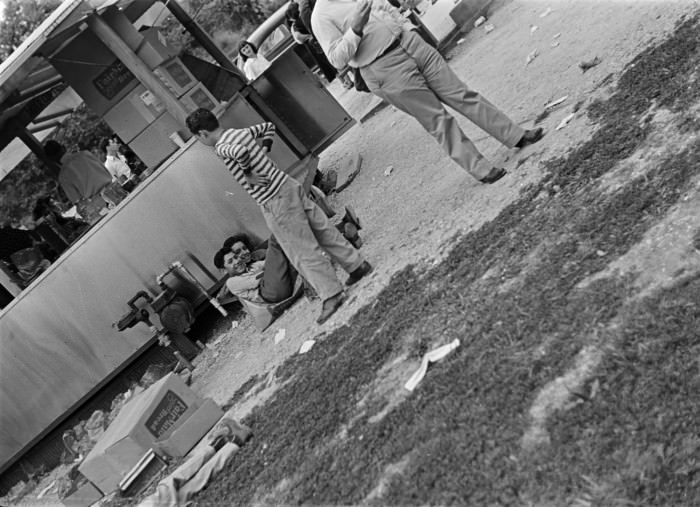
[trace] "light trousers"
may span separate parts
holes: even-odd
[[[323,255],[323,250],[349,274],[365,262],[359,252],[350,244],[330,222],[321,209],[307,196],[302,187],[296,180],[288,177],[276,195],[262,205],[262,212],[267,225],[293,266],[315,290],[321,299],[325,300],[341,292],[343,288],[337,277],[329,259]]]
[[[454,117],[446,110],[445,105],[453,108],[507,147],[512,149],[523,136],[524,130],[477,92],[472,90],[457,76],[438,51],[428,44],[413,31],[403,32],[400,46],[359,70],[371,91],[397,108],[411,115],[438,141],[453,160],[477,179],[483,179],[494,166],[478,150],[460,128]]]

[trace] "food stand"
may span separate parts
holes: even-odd
[[[141,26],[154,0],[93,1],[67,0],[0,67],[0,147],[18,135],[42,159],[41,145],[25,127],[56,94],[56,87],[70,85],[93,111],[97,112],[147,165],[151,175],[64,252],[55,262],[0,312],[0,472],[5,478],[17,472],[20,458],[34,467],[48,459],[36,445],[61,429],[60,425],[157,341],[150,327],[136,325],[120,332],[112,324],[125,312],[127,302],[138,290],[157,294],[156,277],[175,262],[181,263],[211,295],[221,284],[211,259],[224,237],[241,230],[261,240],[269,234],[256,204],[229,174],[212,150],[191,138],[184,125],[185,116],[197,107],[213,107],[223,126],[241,127],[272,120],[278,129],[271,156],[282,169],[308,184],[315,171],[319,153],[355,123],[287,44],[264,74],[250,84],[179,4],[170,0],[165,5],[209,54],[214,62],[175,52],[164,43],[156,28]],[[30,96],[21,87],[36,77],[41,71],[46,88]],[[207,298],[195,291],[191,295],[196,305]]]

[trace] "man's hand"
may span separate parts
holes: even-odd
[[[251,172],[251,173],[244,175],[248,183],[252,185],[261,186],[265,186],[269,185],[271,181],[269,177]]]
[[[356,5],[356,8],[350,23],[350,26],[354,33],[358,35],[362,35],[363,30],[369,19],[370,14],[371,10],[371,2],[367,0],[359,0]]]

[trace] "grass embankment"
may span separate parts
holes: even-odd
[[[669,39],[638,55],[620,78],[614,96],[588,109],[599,127],[590,140],[563,158],[547,162],[548,177],[526,191],[494,220],[464,237],[442,264],[425,274],[409,268],[397,274],[375,302],[359,311],[352,320],[305,355],[290,358],[277,373],[287,383],[245,421],[257,435],[208,489],[195,500],[202,505],[238,505],[262,498],[274,503],[352,504],[364,501],[383,475],[386,479],[377,504],[422,504],[517,505],[534,503],[596,505],[697,505],[700,494],[700,439],[697,435],[700,405],[694,395],[700,387],[698,324],[700,276],[639,299],[629,277],[605,277],[581,288],[576,286],[626,252],[663,218],[700,172],[700,142],[694,141],[682,152],[670,154],[663,163],[611,193],[599,190],[600,178],[640,147],[654,127],[648,116],[653,107],[669,109],[680,116],[700,99],[700,88],[693,73],[700,61],[700,27],[696,18],[683,22]],[[525,450],[521,441],[530,423],[529,409],[540,389],[571,368],[575,357],[583,347],[598,345],[606,351],[593,377],[575,397],[583,401],[548,418],[549,443]],[[357,408],[382,368],[401,353],[423,350],[456,338],[463,345],[432,370],[416,391],[377,421],[369,418],[383,408],[382,397]],[[698,126],[689,118],[688,136]]]

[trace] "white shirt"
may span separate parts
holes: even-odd
[[[243,70],[247,78],[252,81],[262,74],[270,65],[271,63],[261,55],[256,56],[258,57],[253,58],[249,58],[244,62],[243,66]]]
[[[363,36],[356,35],[349,26],[357,4],[355,0],[317,0],[311,18],[312,30],[328,59],[337,69],[343,69],[348,65],[357,68],[369,65],[389,47],[403,30],[407,22],[400,14],[399,10],[394,7],[385,0],[373,0],[369,19],[363,30]]]
[[[131,170],[125,160],[121,155],[114,156],[110,155],[106,155],[105,166],[111,175],[113,180],[118,180],[122,175],[127,179],[131,177]]]

